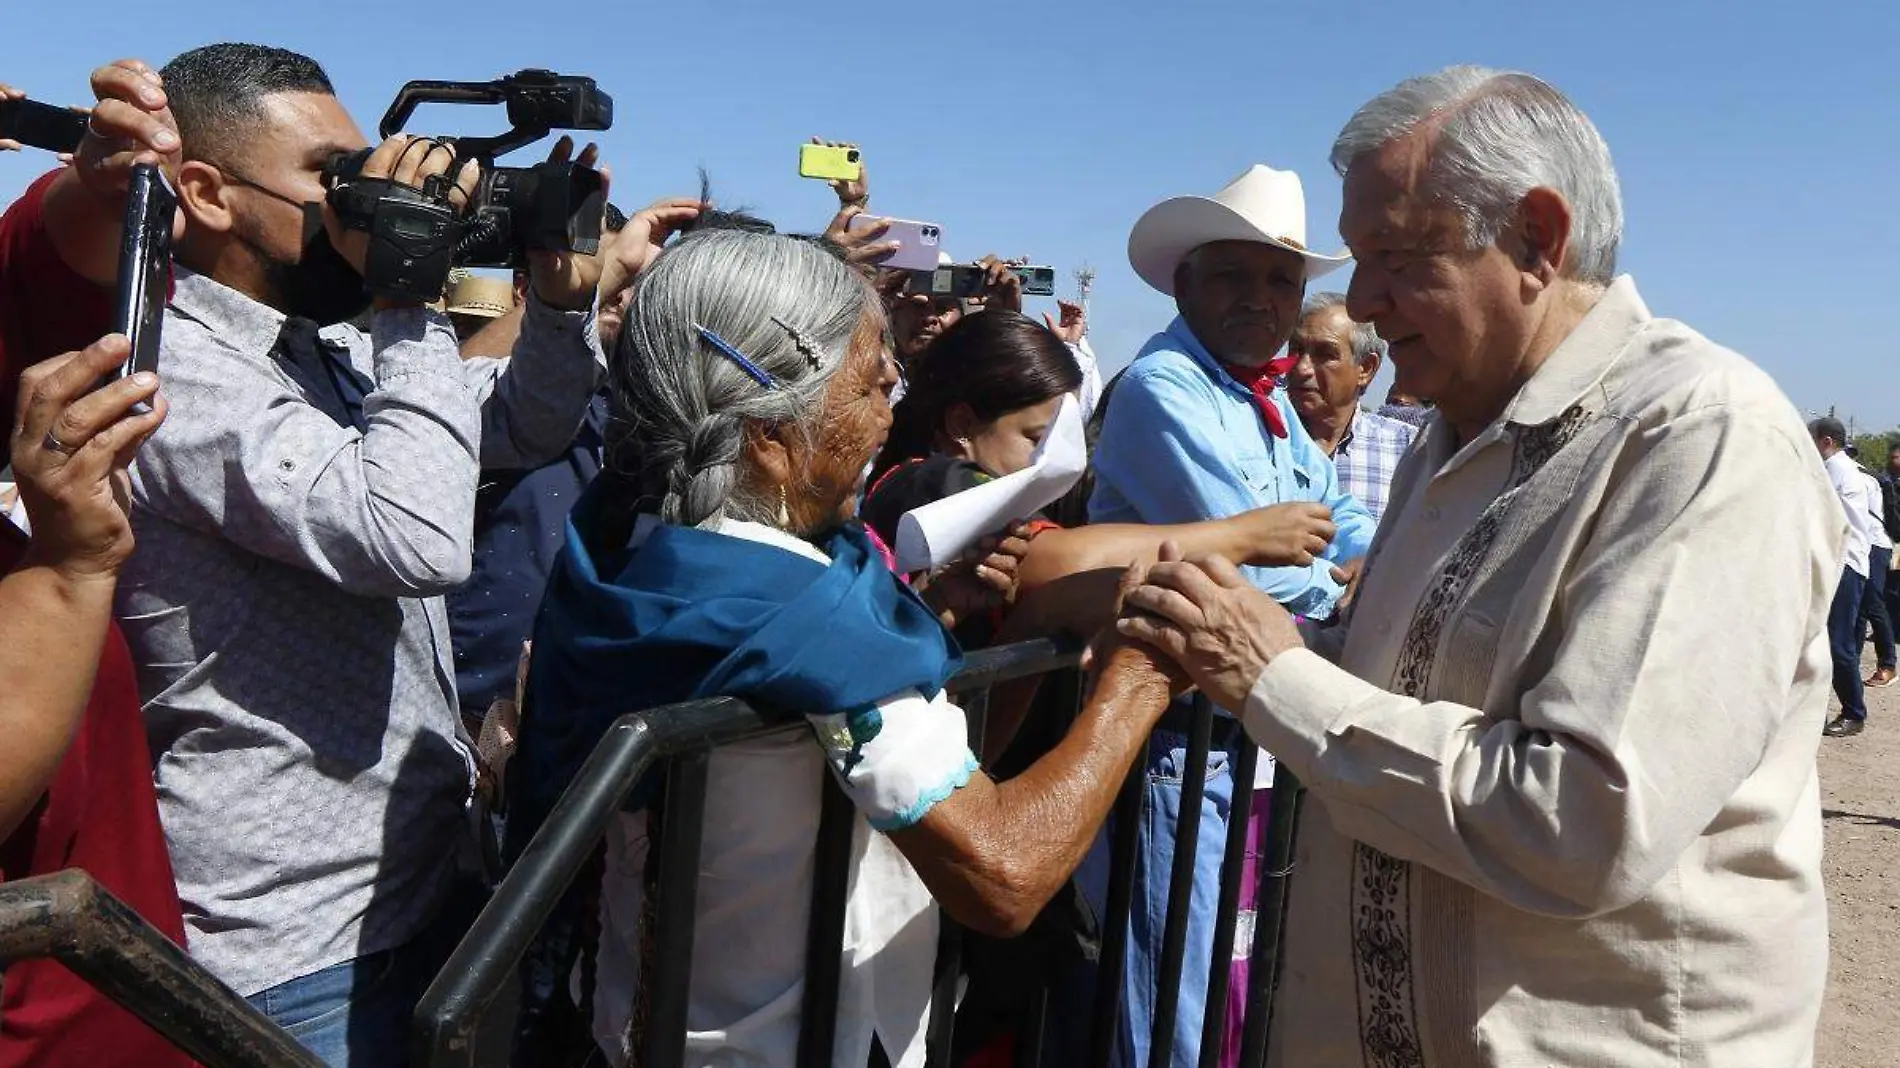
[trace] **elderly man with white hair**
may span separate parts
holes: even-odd
[[[1345,294],[1323,291],[1307,297],[1287,351],[1294,362],[1287,379],[1287,392],[1293,408],[1316,445],[1333,460],[1341,489],[1363,504],[1375,523],[1384,515],[1391,479],[1419,428],[1412,423],[1361,409],[1361,400],[1381,367],[1387,347],[1372,324],[1354,321],[1347,312]]]
[[[1808,1066],[1826,977],[1827,934],[1815,761],[1830,680],[1826,626],[1846,525],[1800,418],[1766,374],[1678,322],[1651,317],[1630,277],[1615,275],[1621,200],[1608,149],[1589,120],[1557,90],[1532,76],[1464,67],[1409,80],[1371,101],[1348,122],[1332,153],[1345,184],[1341,228],[1357,261],[1348,308],[1389,340],[1400,388],[1437,400],[1440,412],[1400,468],[1349,619],[1306,643],[1288,614],[1220,559],[1157,564],[1130,597],[1123,632],[1162,648],[1312,790],[1299,827],[1272,1065],[1341,1068],[1598,1065],[1625,1067]]]

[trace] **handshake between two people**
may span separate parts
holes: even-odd
[[[1273,658],[1306,645],[1294,617],[1271,596],[1259,589],[1236,565],[1311,567],[1337,535],[1329,510],[1319,503],[1292,503],[1261,508],[1224,521],[1239,526],[1241,552],[1212,551],[1189,554],[1177,540],[1163,542],[1153,562],[1138,560],[1122,574],[1113,626],[1094,652],[1099,663],[1164,675],[1174,695],[1197,688],[1221,708],[1237,710]],[[1345,613],[1358,593],[1363,558],[1329,569],[1332,579],[1344,588],[1334,613]]]
[[[1117,524],[1064,528],[1046,524],[1017,524],[980,544],[963,559],[919,580],[919,591],[952,629],[986,612],[1005,612],[998,642],[1065,634],[1096,639],[1088,659],[1099,670],[1139,670],[1166,674],[1173,692],[1197,686],[1223,707],[1237,708],[1271,657],[1304,644],[1292,616],[1250,580],[1241,567],[1313,567],[1337,535],[1330,511],[1319,503],[1290,503],[1257,509],[1224,519],[1162,527]],[[1345,589],[1336,609],[1342,613],[1356,596],[1361,560],[1330,569],[1332,579]]]

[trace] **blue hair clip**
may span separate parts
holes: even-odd
[[[762,386],[770,390],[776,390],[781,387],[775,379],[714,331],[695,322],[692,326],[702,338]]]

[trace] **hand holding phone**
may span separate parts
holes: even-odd
[[[165,405],[156,379],[122,382],[100,390],[95,382],[125,359],[126,339],[108,334],[83,350],[44,360],[24,370],[20,380],[21,401],[13,434],[12,461],[20,495],[32,522],[35,554],[70,575],[106,575],[115,574],[133,550],[127,469],[140,446],[161,424]]]
[[[86,124],[85,134],[74,158],[74,172],[86,188],[116,215],[129,188],[133,165],[140,162],[168,166],[175,175],[182,158],[182,145],[159,74],[140,60],[128,59],[101,66],[91,74],[91,87],[97,101]],[[110,269],[111,248],[101,252],[106,260],[98,274]]]
[[[942,234],[939,226],[933,223],[908,220],[883,218],[860,214],[852,217],[847,224],[847,230],[853,232],[872,228],[881,223],[886,224],[882,240],[897,242],[897,251],[880,261],[878,266],[903,270],[932,270],[938,265]]]
[[[801,145],[799,173],[801,177],[838,182],[853,182],[861,178],[863,171],[861,151],[851,146],[816,143]]]
[[[861,270],[873,271],[889,256],[898,250],[897,242],[884,240],[889,223],[883,219],[855,229],[850,225],[853,219],[862,214],[862,209],[854,205],[847,205],[840,210],[827,227],[823,236],[841,249],[847,261]]]
[[[829,179],[829,184],[838,198],[841,207],[856,207],[861,210],[868,209],[870,201],[868,171],[858,146],[851,143],[830,142],[814,137],[810,147],[844,152],[843,165],[836,170],[842,176]],[[843,172],[854,167],[856,172],[848,174]],[[801,172],[804,164],[803,153],[801,148]]]
[[[107,379],[114,380],[142,371],[157,371],[163,315],[169,299],[172,274],[172,225],[178,199],[161,171],[151,164],[142,163],[133,167],[120,248],[115,328],[131,341],[131,351],[125,365]],[[141,403],[132,409],[141,414],[151,409]]]

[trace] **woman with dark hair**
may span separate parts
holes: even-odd
[[[1019,313],[993,310],[958,320],[912,363],[905,396],[894,408],[890,435],[873,469],[872,488],[860,510],[863,520],[886,542],[894,545],[899,519],[909,510],[1026,468],[1067,396],[1080,388],[1083,375],[1068,347],[1047,327]],[[1065,529],[1042,515],[1019,517],[1023,522],[997,534],[1005,549],[944,570],[975,570],[975,578],[994,593],[995,605],[1061,583],[1061,596],[1044,597],[1010,616],[1006,633],[978,624],[958,629],[965,644],[981,644],[1005,634],[1012,639],[1062,632],[1089,635],[1112,620],[1120,571],[1135,561],[1153,561],[1164,541],[1175,541],[1190,558],[1209,553],[1264,566],[1309,565],[1334,533],[1327,509],[1310,503],[1262,508],[1230,518],[1170,526],[1115,524]],[[919,579],[926,588],[942,574]],[[1014,574],[998,573],[1000,566],[1014,566]]]
[[[964,463],[997,476],[1025,468],[1059,409],[1062,398],[1080,387],[1083,375],[1068,347],[1043,325],[1018,312],[994,311],[963,318],[943,333],[912,366],[904,398],[895,408],[891,435],[873,471],[878,481],[899,465],[942,471]]]

